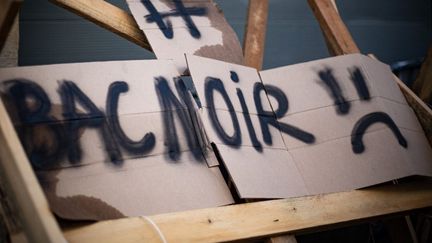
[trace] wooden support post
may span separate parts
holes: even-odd
[[[245,65],[256,68],[257,70],[261,70],[262,68],[264,52],[266,33],[267,20],[268,12],[268,0],[249,0],[249,4],[248,11],[245,34],[244,39],[243,46],[245,61]]]
[[[129,13],[103,0],[49,0],[52,2],[79,15],[88,20],[112,32],[117,34],[134,43],[152,52],[152,50],[150,45],[142,30],[138,26],[133,17]]]
[[[335,6],[336,6],[334,0],[308,0],[309,4],[311,7],[319,23],[322,30],[331,54],[334,55],[341,55],[355,53],[360,53],[360,51],[353,39],[346,26],[342,20]]]
[[[381,186],[360,190],[305,197],[251,203],[158,215],[148,217],[154,225],[149,224],[149,220],[142,218],[129,218],[99,222],[91,225],[75,228],[65,232],[66,239],[70,242],[148,242],[152,239],[155,241],[160,238],[158,231],[169,242],[218,242],[240,240],[285,234],[291,234],[302,231],[322,229],[326,227],[356,222],[374,217],[397,213],[401,213],[411,210],[432,206],[432,182],[415,183]]]
[[[338,15],[337,7],[334,0],[308,0],[309,3],[316,17],[323,32],[329,51],[334,55],[340,55],[360,52],[339,14]],[[423,102],[400,80],[394,75],[395,82],[396,82],[404,95],[408,103],[414,110],[425,132],[425,134],[430,144],[432,145],[432,110]],[[405,223],[410,223],[408,216]],[[372,55],[368,55],[372,58],[377,59]],[[396,179],[393,183],[397,183]]]
[[[15,204],[25,232],[28,238],[32,242],[44,242],[49,243],[66,242],[60,230],[54,217],[49,208],[48,203],[45,197],[27,158],[3,103],[0,98],[0,172],[2,177],[2,181],[6,183],[9,193]]]
[[[413,89],[415,93],[419,96],[419,98],[427,103],[432,103],[432,45],[431,45],[426,56],[424,61],[422,65],[418,76],[413,85]]]
[[[20,0],[0,0],[0,50],[2,50],[8,36],[8,34],[14,22],[16,16],[17,16],[21,2]]]

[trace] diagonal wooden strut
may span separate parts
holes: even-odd
[[[133,17],[129,13],[103,0],[49,0],[52,2],[102,27],[150,51],[153,51],[146,37],[143,32],[138,26]]]
[[[0,3],[0,49],[1,51],[3,47],[8,36],[8,34],[13,25],[15,17],[18,14],[19,8],[22,2],[19,0],[1,0]]]

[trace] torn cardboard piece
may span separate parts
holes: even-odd
[[[0,69],[1,92],[15,125],[21,140],[41,182],[51,206],[55,213],[64,218],[100,220],[128,216],[138,216],[224,205],[233,203],[233,199],[217,166],[209,168],[198,143],[188,106],[187,93],[176,69],[171,61],[160,61],[130,61],[66,64]]]
[[[186,56],[202,107],[198,112],[201,116],[202,123],[211,143],[215,144],[240,196],[244,198],[280,198],[351,190],[411,175],[432,175],[432,152],[415,115],[404,99],[394,80],[388,67],[367,57],[357,54],[319,60],[260,72],[264,89],[256,93],[252,87],[258,82],[253,72],[235,65],[199,57]],[[273,146],[267,141],[280,138],[282,136],[287,156],[280,156],[272,163],[263,158],[263,154],[275,154]],[[236,84],[227,73],[234,69],[248,73],[241,79],[247,82]],[[249,109],[243,109],[238,94],[240,89],[244,94],[244,105]],[[209,83],[213,80],[221,80],[215,90]],[[277,118],[277,122],[258,118],[261,116]],[[298,191],[286,190],[292,185],[298,185]],[[274,186],[275,181],[284,181],[285,186]],[[262,107],[271,107],[272,113],[264,112],[268,109]],[[257,144],[265,146],[258,150]],[[212,80],[206,72],[211,73]],[[261,93],[268,97],[260,97]]]
[[[158,59],[173,59],[180,73],[185,73],[187,69],[187,65],[184,57],[185,53],[221,60],[232,63],[243,64],[243,59],[242,48],[235,33],[224,17],[222,12],[212,0],[194,1],[150,0],[127,0],[128,5],[133,15],[139,26],[144,32]]]

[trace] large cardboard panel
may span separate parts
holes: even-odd
[[[187,66],[184,56],[185,53],[208,57],[228,62],[242,64],[243,62],[243,56],[241,46],[235,33],[225,19],[222,12],[212,0],[195,1],[146,0],[143,1],[131,0],[127,0],[128,5],[135,19],[140,27],[144,32],[158,59],[173,59],[179,71],[183,73],[187,70]]]
[[[197,109],[201,116],[201,125],[210,143],[214,143],[224,164],[227,168],[241,197],[252,198],[288,197],[351,190],[395,179],[413,175],[432,175],[432,151],[424,136],[423,131],[412,109],[408,106],[396,84],[388,66],[361,55],[356,54],[314,61],[260,72],[264,96],[254,100],[254,91],[253,84],[258,83],[252,70],[217,61],[209,60],[199,57],[187,56],[189,67],[202,107]],[[219,79],[221,88],[215,91],[213,103],[208,101],[208,91],[206,87],[210,73],[213,78]],[[262,132],[267,126],[270,130],[269,136],[276,139],[281,135],[286,149],[281,148],[279,143],[271,144],[265,143],[266,137]],[[265,145],[261,152],[254,143],[251,136],[244,136],[244,131],[255,130],[257,142]],[[237,89],[244,91],[246,113],[237,98]],[[229,74],[234,69],[241,79],[253,82],[235,83]],[[298,191],[279,185],[273,185],[274,180],[287,185],[299,185]],[[240,134],[234,142],[223,137],[224,133],[233,138],[236,133]],[[248,128],[246,119],[241,121],[240,117],[250,117],[251,122]],[[233,120],[236,115],[240,124],[235,127]],[[259,116],[265,116],[269,120],[262,122]],[[227,109],[226,100],[233,104]],[[283,176],[288,173],[293,181]],[[226,90],[224,99],[220,90]],[[268,122],[276,118],[277,123]],[[269,108],[272,112],[262,112]],[[257,99],[261,104],[257,105]]]
[[[34,168],[39,176],[52,208],[59,216],[70,219],[88,219],[97,220],[127,216],[136,216],[231,204],[233,200],[218,167],[209,168],[206,162],[205,153],[201,150],[189,110],[190,101],[181,97],[188,97],[174,64],[170,61],[153,61],[126,61],[66,64],[0,69],[0,90],[19,135]]]
[[[123,166],[118,167],[104,163],[96,163],[88,166],[59,170],[39,171],[37,174],[40,179],[52,208],[60,217],[71,219],[79,219],[100,220],[131,216],[153,215],[163,213],[211,207],[233,203],[232,197],[227,188],[218,167],[208,168],[204,160],[198,161],[191,152],[183,152],[179,160],[170,162],[162,155],[126,160]]]

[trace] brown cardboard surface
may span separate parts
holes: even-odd
[[[124,133],[133,141],[139,141],[146,133],[151,132],[154,134],[156,141],[162,141],[156,143],[154,147],[148,153],[142,154],[132,154],[126,152],[122,154],[122,159],[131,159],[156,155],[166,154],[169,149],[163,142],[165,140],[164,121],[167,112],[174,116],[174,123],[177,129],[178,136],[177,140],[179,144],[179,151],[182,152],[200,148],[198,143],[193,144],[193,147],[189,147],[187,141],[187,136],[195,136],[185,132],[179,119],[174,112],[168,111],[159,111],[161,112],[156,112],[136,114],[126,114],[122,115],[118,118]],[[94,129],[85,129],[80,134],[79,141],[82,147],[83,159],[80,163],[70,163],[67,157],[59,159],[58,164],[54,164],[48,168],[50,169],[73,167],[86,165],[101,162],[111,162],[108,154],[104,152],[104,142],[100,135],[98,130]],[[37,125],[35,129],[49,129],[50,126],[59,125],[66,125],[71,123],[71,121],[64,121],[61,123],[59,122],[54,124],[46,123]],[[23,125],[15,124],[18,131],[22,130],[25,131],[30,130],[32,125]],[[41,130],[41,136],[43,136],[43,131]],[[114,136],[113,132],[109,133]]]
[[[217,146],[223,161],[226,166],[239,194],[240,198],[269,198],[296,197],[308,194],[308,191],[300,174],[290,154],[285,150],[278,149],[264,148],[262,152],[258,152],[252,147],[246,146],[242,146],[238,149],[234,149],[228,146],[219,144]]]
[[[243,56],[241,46],[235,33],[225,19],[223,14],[213,1],[209,0],[205,1],[177,1],[182,5],[186,12],[196,14],[188,14],[190,20],[189,25],[179,13],[179,8],[174,1],[158,0],[149,0],[143,1],[131,0],[127,0],[128,5],[133,15],[139,26],[144,32],[158,59],[173,59],[180,73],[184,73],[187,69],[186,62],[184,56],[185,53],[218,59],[228,62],[242,64],[243,62]],[[159,26],[157,21],[148,20],[146,17],[153,13],[156,18],[161,17],[160,13],[170,15],[159,19]]]
[[[54,211],[61,217],[71,219],[85,219],[98,220],[128,216],[151,215],[170,212],[218,206],[233,203],[218,167],[208,168],[204,161],[197,161],[190,152],[183,152],[180,159],[175,162],[168,162],[163,154],[144,158],[126,160],[123,166],[117,167],[104,163],[100,163],[68,169],[37,172],[39,177]],[[102,202],[107,205],[101,209]]]
[[[431,159],[432,154],[427,144],[423,134],[418,133],[403,129],[401,131],[407,140],[409,145],[408,149],[401,148],[394,136],[389,129],[382,129],[380,130],[366,133],[363,138],[366,148],[365,153],[359,154],[352,153],[351,148],[350,137],[338,139],[304,148],[294,149],[289,151],[293,157],[304,179],[310,194],[324,193],[351,190],[376,184],[412,175],[421,174],[431,176]],[[424,172],[418,173],[419,169]]]
[[[186,102],[179,95],[184,91],[179,83],[175,84],[179,75],[172,61],[147,61],[122,61],[67,64],[0,69],[0,90],[28,155],[31,160],[52,208],[55,213],[64,218],[100,220],[128,216],[137,216],[224,205],[234,202],[216,163],[206,161],[205,154],[196,141],[195,129]],[[129,86],[118,91],[118,109],[108,108],[117,103],[114,98],[108,99],[108,90],[116,82],[125,82]],[[76,141],[81,149],[81,157],[76,161],[72,161],[68,155],[71,150],[71,142],[67,140],[72,134],[77,134]],[[149,133],[153,133],[155,144],[147,149],[136,144]],[[65,80],[73,82],[76,88],[64,91]],[[76,133],[69,132],[73,124],[81,124]],[[110,118],[117,118],[119,127],[115,127],[115,122]],[[113,109],[117,111],[109,116],[108,109]],[[169,145],[178,142],[178,149]],[[173,124],[166,123],[172,116]],[[189,127],[183,128],[182,123],[187,123]],[[30,89],[31,95],[24,96]],[[76,113],[74,118],[68,113]],[[215,165],[211,169],[207,164]],[[102,126],[98,121],[105,121]],[[169,106],[169,102],[177,104]],[[19,105],[22,100],[25,105]],[[70,106],[71,111],[65,111]]]
[[[248,113],[253,114],[258,114],[255,104],[254,97],[254,87],[257,83],[261,85],[261,79],[256,69],[249,67],[224,62],[217,60],[190,55],[187,55],[187,60],[197,93],[203,107],[240,112],[244,112],[240,103],[238,96],[238,89],[242,92],[248,109]],[[214,106],[209,105],[206,96],[205,89],[206,83],[209,78],[215,78],[221,80],[224,88],[233,106],[233,110],[229,108],[221,95],[217,91],[214,97]],[[265,102],[261,102],[265,111],[272,111],[268,101]],[[264,92],[260,92],[261,99],[266,100],[267,98]],[[233,76],[237,76],[238,82],[234,81],[235,77]],[[202,69],[204,65],[206,68]]]
[[[236,116],[239,122],[241,146],[246,146],[253,147],[250,137],[251,136],[249,132],[242,112],[231,112],[223,110],[216,110],[217,116],[223,129],[227,134],[232,135],[234,132],[234,128],[232,124],[231,116]],[[205,132],[209,140],[217,144],[225,144],[220,137],[218,133],[212,124],[208,108],[203,108],[201,112],[201,116],[203,127],[206,128]],[[260,143],[262,147],[266,148],[279,149],[285,149],[285,145],[279,130],[273,127],[270,127],[269,131],[272,138],[272,144],[267,144],[263,142]],[[259,141],[263,141],[263,136],[262,131],[260,127],[259,119],[258,115],[250,114],[250,118],[256,134],[256,136]],[[270,120],[275,120],[275,118],[269,117],[263,117],[262,119]]]
[[[378,97],[372,98],[370,102],[359,101],[359,100],[349,102],[351,106],[349,114],[343,115],[336,115],[334,106],[330,106],[285,116],[279,119],[280,122],[286,123],[303,129],[313,134],[317,134],[315,143],[320,143],[344,137],[350,136],[353,129],[353,125],[366,114],[376,112],[385,111],[399,127],[422,133],[422,129],[416,118],[414,113],[410,107],[384,99]],[[282,134],[288,150],[297,148],[311,146],[285,133]],[[382,123],[377,123],[368,128],[368,132],[385,129],[386,125]],[[320,121],[329,121],[320,126],[316,124]]]
[[[318,73],[321,71],[330,70],[336,80],[337,80],[344,97],[347,102],[360,99],[354,86],[351,80],[350,72],[354,67],[358,67],[362,72],[365,78],[366,84],[369,90],[371,98],[375,97],[379,97],[391,100],[398,103],[407,104],[397,85],[394,81],[389,67],[382,63],[360,54],[352,54],[333,58],[329,58],[277,68],[260,72],[260,76],[265,84],[274,85],[278,84],[278,87],[284,91],[290,101],[288,115],[313,109],[334,105],[334,101],[331,96],[328,88],[320,78]]]
[[[119,102],[118,115],[161,111],[158,97],[155,91],[154,78],[160,76],[164,77],[168,82],[170,88],[175,90],[172,79],[180,75],[170,60],[147,60],[145,61],[129,61],[125,62],[111,61],[101,62],[79,63],[21,67],[5,68],[0,70],[0,76],[3,82],[10,79],[28,79],[34,81],[47,93],[52,104],[61,104],[61,99],[58,93],[59,82],[69,80],[79,84],[79,88],[85,93],[96,106],[105,108],[106,97],[109,85],[116,81],[127,81],[129,89],[126,93],[122,93]],[[3,83],[1,89],[3,92],[6,87]],[[61,112],[59,112],[58,119],[62,119]]]
[[[233,200],[218,167],[224,164],[241,198],[281,198],[350,190],[412,175],[432,176],[432,151],[413,112],[397,88],[387,66],[360,55],[348,55],[269,70],[258,73],[255,69],[202,57],[187,55],[188,64],[198,97],[195,101],[178,78],[179,73],[172,61],[162,60],[105,62],[55,65],[0,69],[0,90],[29,156],[35,168],[53,209],[59,216],[71,219],[104,219],[152,214],[231,204]],[[353,66],[361,70],[370,98],[366,99],[356,87],[364,87],[353,81]],[[156,143],[146,150],[137,143],[151,131]],[[75,135],[83,157],[73,160],[78,151],[73,149],[70,135]],[[107,102],[109,89],[118,92],[118,102],[113,98]],[[110,89],[121,82],[126,82],[129,88]],[[64,89],[66,81],[73,81],[77,88]],[[342,93],[345,103],[335,102],[335,97],[340,99]],[[50,99],[51,107],[44,102],[39,99]],[[74,124],[82,127],[71,133]],[[33,92],[24,100],[24,93]],[[117,111],[109,115],[108,111],[113,109]]]
[[[414,175],[432,175],[432,151],[412,110],[407,104],[394,81],[388,66],[361,55],[355,54],[319,60],[260,72],[262,82],[265,86],[267,97],[260,97],[261,106],[267,111],[269,104],[274,113],[260,112],[253,96],[255,83],[259,83],[253,71],[247,68],[199,57],[187,56],[190,72],[202,105],[197,111],[201,116],[201,121],[210,143],[215,144],[223,161],[229,172],[240,196],[244,198],[268,198],[289,197],[352,190],[399,178]],[[209,77],[222,80],[221,88],[213,92],[214,106],[208,105],[209,90],[205,87]],[[264,122],[264,127],[268,126],[274,144],[266,144],[261,117],[272,118],[277,117],[277,124]],[[251,134],[243,114],[248,113],[257,140],[263,149],[259,149],[253,144]],[[243,92],[248,110],[246,113],[239,101],[237,88]],[[235,70],[241,77],[239,83],[233,82],[229,74],[230,70]],[[237,131],[241,136],[233,142],[223,138],[223,133],[233,137]],[[237,117],[239,125],[236,132],[233,121],[234,113]],[[278,140],[281,135],[286,149],[279,147]],[[223,99],[220,94],[222,89],[226,90],[227,98]],[[364,80],[364,87],[359,81],[359,71]],[[227,109],[227,99],[233,104],[231,109]],[[289,187],[296,184],[296,190]],[[369,97],[364,94],[368,91]]]

